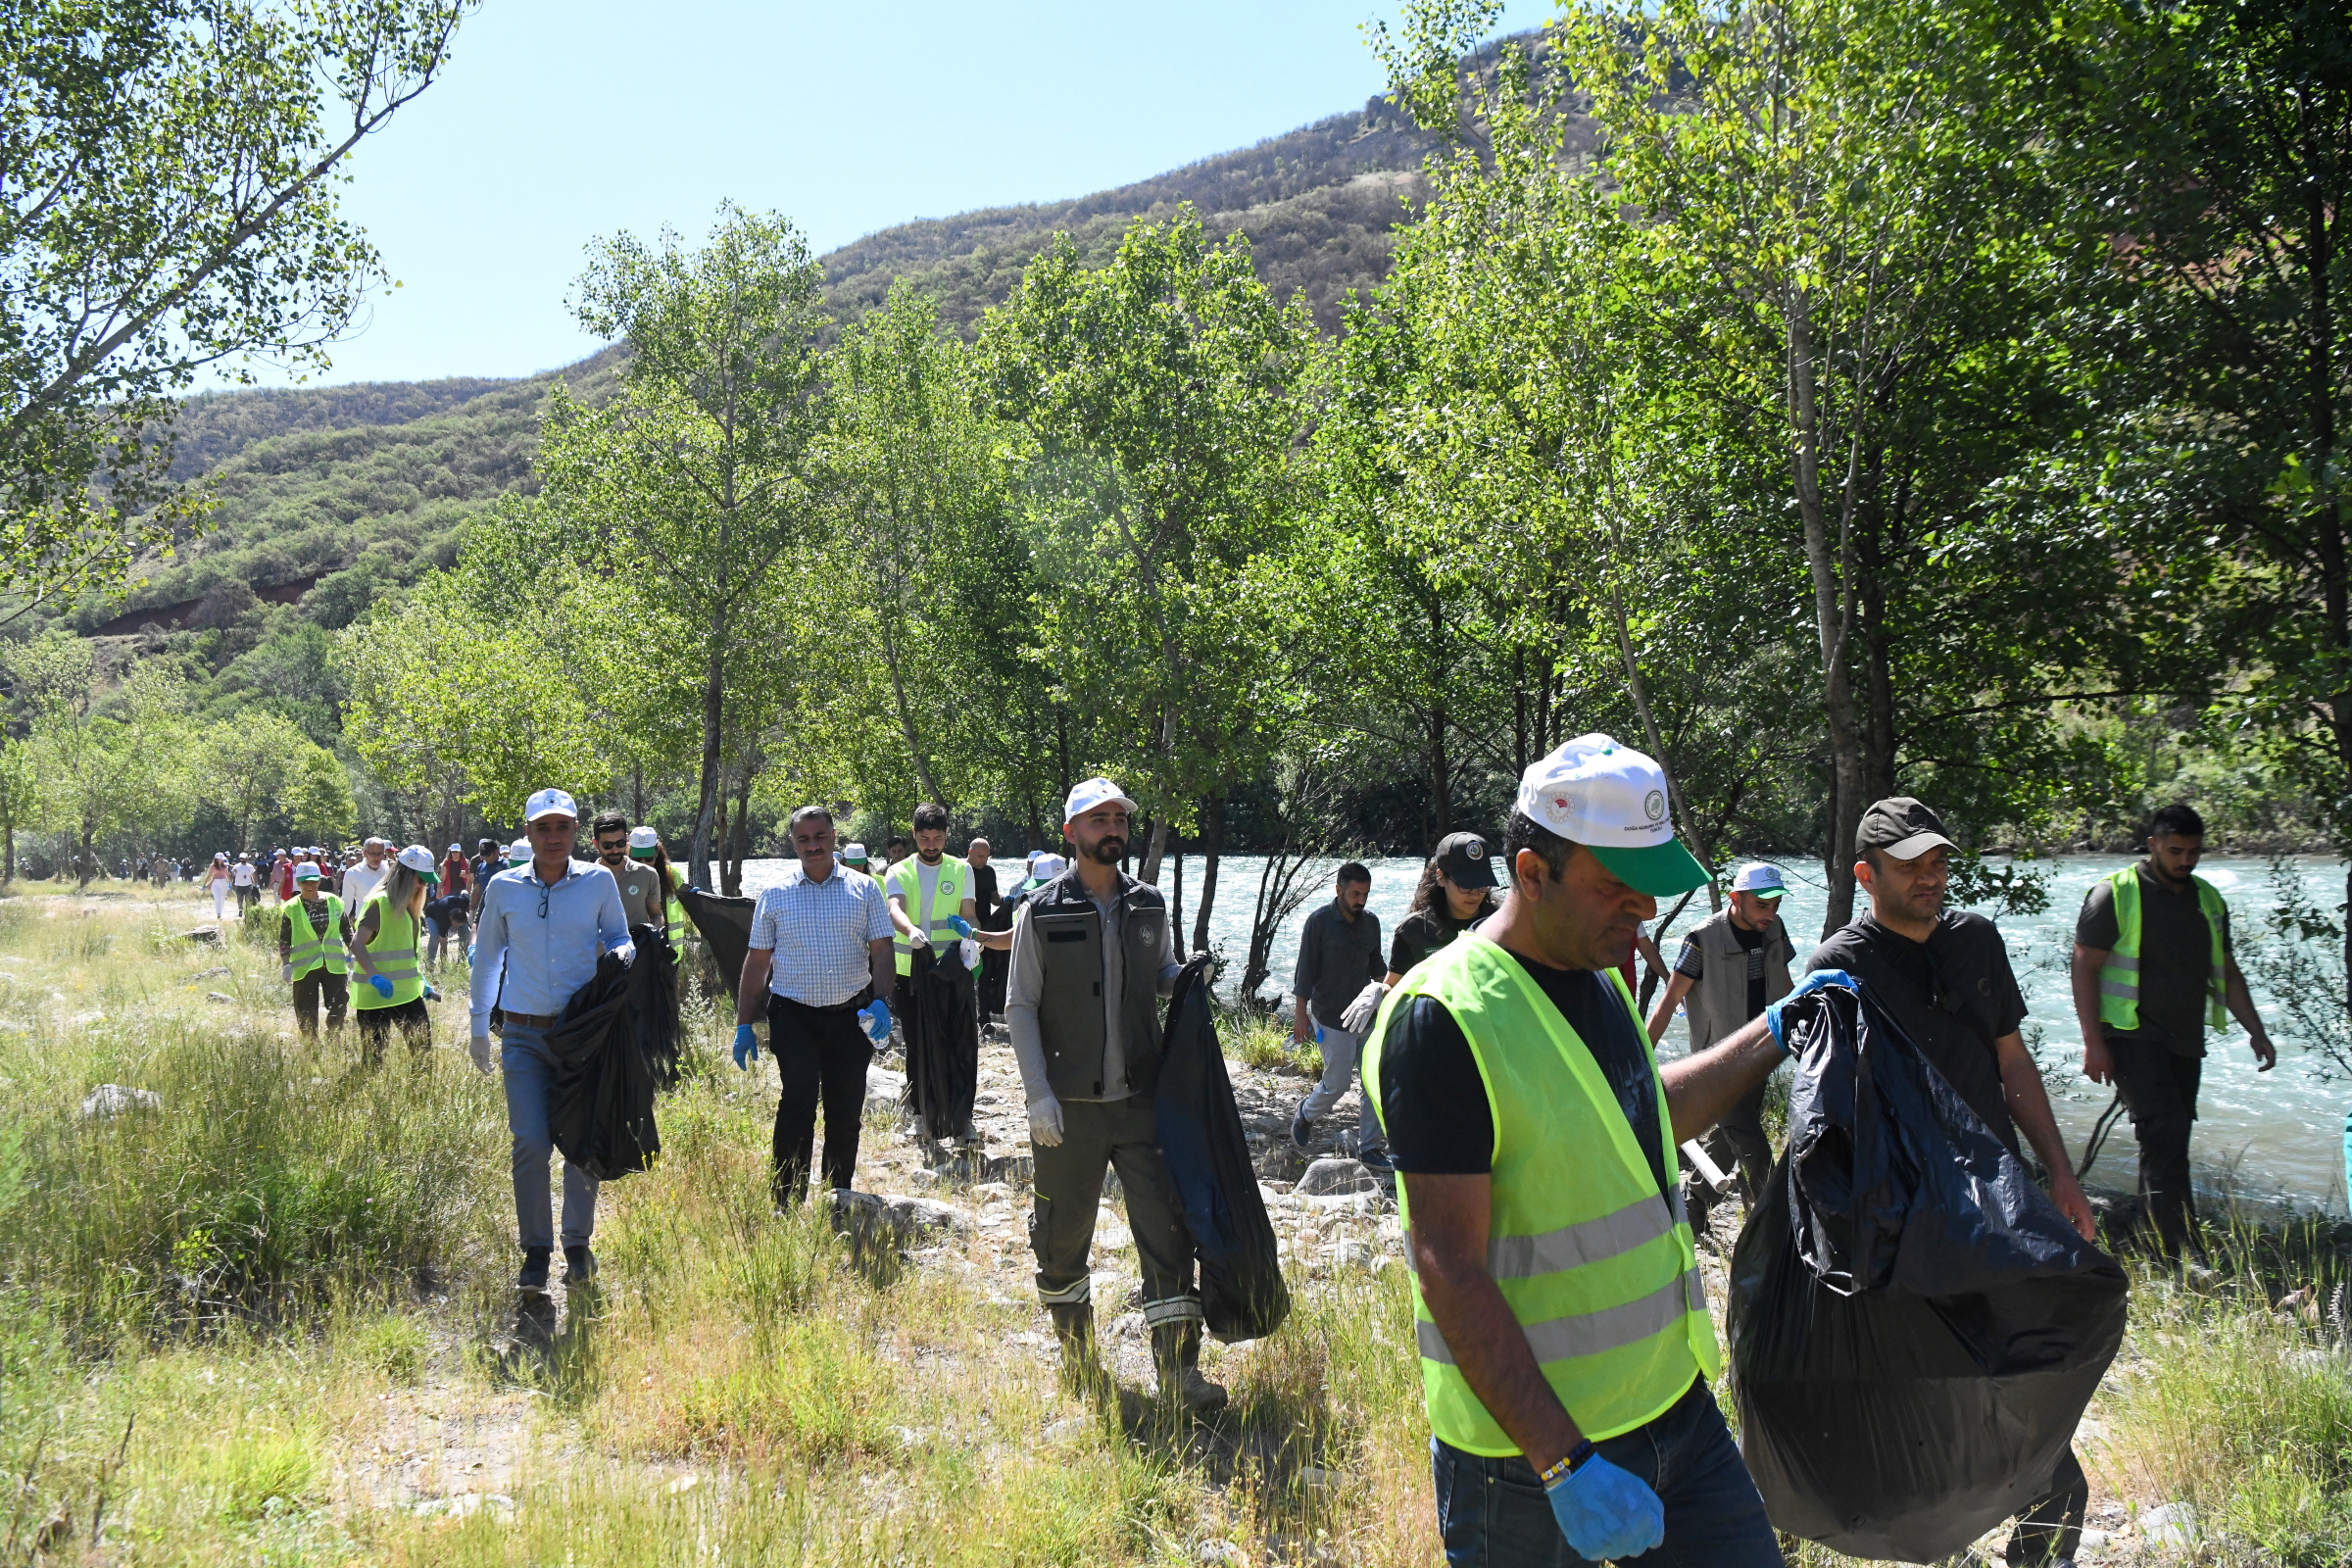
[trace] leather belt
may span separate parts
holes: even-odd
[[[503,1020],[507,1023],[520,1024],[527,1027],[552,1028],[558,1021],[557,1016],[529,1014],[509,1009],[502,1009]]]

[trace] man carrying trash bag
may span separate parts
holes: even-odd
[[[1722,1367],[1679,1188],[1676,1146],[1707,1129],[1784,1058],[1763,1020],[1753,1020],[1711,1049],[1659,1068],[1617,967],[1659,897],[1705,885],[1707,872],[1672,835],[1663,769],[1648,757],[1595,733],[1569,741],[1523,774],[1503,845],[1513,886],[1494,914],[1409,971],[1382,1005],[1364,1066],[1399,1178],[1399,1211],[1414,1271],[1415,1326],[1430,1420],[1437,1512],[1448,1563],[1576,1565],[1630,1558],[1664,1568],[1762,1568],[1783,1563],[1772,1526],[1708,1386]]]

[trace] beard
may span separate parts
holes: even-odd
[[[1101,864],[1116,864],[1124,856],[1128,840],[1112,834],[1098,842],[1087,854]]]

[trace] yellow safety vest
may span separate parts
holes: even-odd
[[[669,886],[665,891],[664,907],[667,939],[674,950],[681,945],[685,927],[685,916],[681,902],[675,894],[682,884],[679,873],[674,865],[669,870]]]
[[[418,965],[417,921],[404,909],[396,910],[390,906],[382,889],[372,892],[362,907],[360,919],[364,920],[368,906],[379,906],[375,935],[365,945],[376,972],[393,984],[391,997],[382,997],[371,984],[364,982],[353,988],[354,1007],[363,1010],[397,1006],[421,999],[425,984]]]
[[[342,905],[339,895],[323,893],[320,903],[326,913],[323,932],[313,927],[307,902],[298,897],[286,906],[286,917],[293,927],[288,961],[297,980],[321,967],[329,974],[342,975],[348,972],[349,962],[341,942]]]
[[[2138,867],[2135,863],[2107,877],[2120,934],[2099,974],[2100,1015],[2102,1023],[2127,1032],[2139,1028],[2138,1004],[2142,931],[2142,906]],[[2226,1007],[2227,960],[2223,938],[2227,917],[2227,906],[2216,888],[2192,873],[2191,880],[2210,934],[2207,1023],[2218,1030],[2229,1027]]]
[[[1385,1001],[1363,1058],[1363,1086],[1380,1111],[1380,1061],[1388,1021],[1420,995],[1442,1002],[1459,1024],[1481,1072],[1494,1123],[1488,1268],[1518,1321],[1547,1382],[1586,1438],[1597,1441],[1638,1428],[1670,1408],[1699,1376],[1717,1377],[1721,1364],[1678,1182],[1663,1194],[1625,1113],[1587,1047],[1519,963],[1491,940],[1467,931],[1411,970]],[[1426,1404],[1435,1435],[1458,1448],[1492,1457],[1521,1452],[1468,1386],[1428,1309],[1417,1277],[1412,1290]],[[1670,1112],[1653,1062],[1664,1168],[1678,1173]],[[1638,1031],[1643,1027],[1621,976],[1611,973]],[[1399,1223],[1410,1227],[1409,1203],[1399,1190]]]
[[[886,897],[895,895],[903,900],[910,921],[929,935],[937,961],[949,962],[962,937],[949,921],[960,915],[961,903],[972,896],[969,862],[944,855],[939,864],[934,904],[925,907],[920,901],[919,855],[894,864],[883,879]],[[911,973],[912,946],[894,926],[894,948],[898,974]]]

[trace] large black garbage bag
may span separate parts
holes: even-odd
[[[1291,1303],[1281,1269],[1275,1235],[1265,1209],[1213,1022],[1210,989],[1203,976],[1209,961],[1204,956],[1188,962],[1170,998],[1155,1102],[1158,1140],[1184,1212],[1198,1261],[1206,1330],[1223,1344],[1270,1335],[1288,1315]]]
[[[2082,1239],[2010,1152],[1866,994],[1835,986],[1797,1000],[1786,1014],[1799,1068],[1790,1094],[1788,1145],[1734,1251],[1730,1290],[1731,1369],[1743,1455],[1776,1526],[1852,1556],[1928,1563],[1946,1557],[2041,1495],[2124,1334],[2127,1281],[2119,1265]]]
[[[628,965],[611,952],[601,956],[595,977],[573,994],[546,1040],[558,1066],[549,1117],[552,1139],[569,1163],[602,1182],[651,1167],[661,1150],[654,1112],[657,1074],[643,1044],[647,1010],[668,991],[662,960],[668,947],[649,962],[644,956],[643,937],[660,934],[639,926],[640,965]]]
[[[756,901],[749,898],[729,898],[693,887],[678,890],[678,898],[689,921],[708,944],[720,980],[730,997],[736,993],[748,950],[750,929]]]
[[[906,1103],[929,1139],[956,1138],[971,1119],[976,1089],[978,1040],[972,973],[953,957],[943,962],[928,947],[913,951],[907,987],[912,1003],[903,1023],[906,1050]]]
[[[638,1050],[659,1090],[674,1089],[678,1078],[679,1019],[676,950],[670,945],[664,926],[640,925],[630,928],[637,955],[632,970],[631,1029]]]

